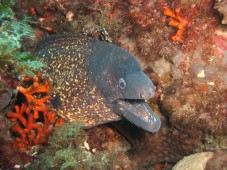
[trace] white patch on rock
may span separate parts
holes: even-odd
[[[207,161],[213,156],[213,152],[200,152],[202,153],[198,153],[187,156],[180,160],[173,168],[173,170],[204,170],[206,166]]]
[[[204,70],[202,70],[197,74],[198,75],[196,76],[201,78],[205,77],[205,73]]]

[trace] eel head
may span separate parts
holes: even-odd
[[[143,128],[143,129],[151,132],[155,132],[159,130],[161,123],[160,118],[156,115],[145,101],[145,100],[149,99],[153,96],[155,91],[155,87],[150,79],[141,71],[138,71],[133,73],[125,74],[124,78],[120,77],[118,83],[117,87],[118,87],[122,94],[122,97],[119,98],[112,102],[112,109],[116,111],[117,113],[126,118],[126,119],[139,127]]]
[[[109,107],[120,116],[125,118],[132,123],[141,128],[150,132],[156,132],[160,129],[161,123],[160,118],[156,115],[145,101],[153,97],[155,91],[155,87],[152,82],[144,72],[142,72],[140,65],[138,60],[129,53],[124,51],[119,48],[117,54],[112,57],[111,64],[106,64],[104,69],[100,66],[96,66],[94,70],[100,69],[101,70],[99,74],[96,74],[96,79],[94,80],[105,98]]]

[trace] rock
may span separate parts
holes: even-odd
[[[222,25],[223,24],[227,24],[227,0],[216,0],[214,8],[218,10],[219,13],[223,15]]]
[[[173,170],[204,170],[206,166],[207,161],[213,157],[214,153],[212,152],[200,152],[202,153],[198,153],[190,155],[184,158],[177,163],[173,168]]]

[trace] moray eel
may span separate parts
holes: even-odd
[[[69,121],[74,121],[78,120],[83,122],[86,128],[112,121],[120,120],[123,117],[137,126],[145,130],[152,132],[158,131],[161,125],[161,122],[159,118],[146,103],[145,100],[150,98],[154,95],[155,87],[152,82],[141,70],[140,64],[137,59],[123,49],[107,42],[99,41],[87,36],[62,34],[64,35],[52,35],[39,41],[35,55],[38,56],[48,66],[44,71],[51,79],[53,85],[52,100],[51,98],[52,109],[65,119]]]

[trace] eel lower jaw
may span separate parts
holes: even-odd
[[[156,115],[145,101],[145,100],[124,99],[119,99],[114,102],[116,112],[120,115],[122,116],[132,123],[141,128],[145,130],[153,133],[158,131],[159,130],[161,126],[161,122],[160,118]],[[117,106],[117,111],[116,109]]]

